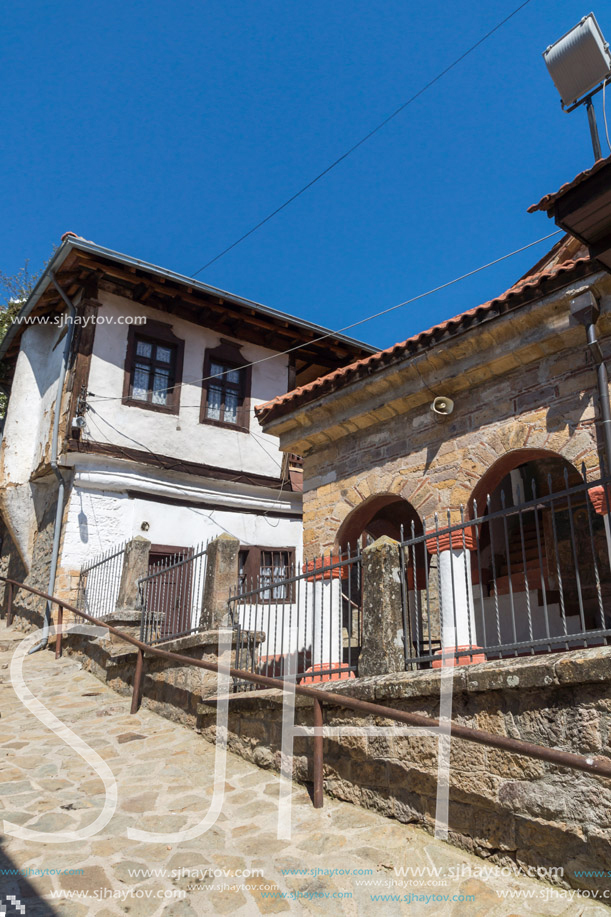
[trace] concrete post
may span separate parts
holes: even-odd
[[[363,551],[362,583],[363,587],[362,610],[362,641],[358,664],[359,676],[375,675],[401,671],[405,669],[403,622],[401,592],[401,576],[399,546],[397,542],[387,536],[382,536]]]
[[[126,544],[119,591],[116,606],[116,611],[133,610],[138,609],[140,605],[138,589],[138,579],[147,575],[149,562],[150,541],[141,536],[137,536]]]
[[[202,602],[200,625],[206,630],[218,628],[226,621],[228,601],[231,589],[237,586],[238,580],[238,555],[240,543],[235,537],[226,534],[222,534],[208,544],[206,574]]]

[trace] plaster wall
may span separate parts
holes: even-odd
[[[58,326],[33,325],[24,332],[15,372],[7,413],[1,451],[2,479],[3,485],[26,483],[42,460],[50,446],[49,442],[52,423],[57,381],[62,358],[63,344],[60,340],[61,330]]]
[[[40,479],[31,483],[31,477],[50,456],[52,429],[57,386],[63,351],[62,327],[54,325],[33,325],[25,330],[18,356],[0,452],[0,504],[2,515],[26,570],[33,565],[36,539],[40,520],[46,511],[48,486]]]
[[[191,547],[227,532],[237,538],[242,545],[256,545],[274,547],[295,547],[298,562],[301,557],[301,520],[297,518],[272,518],[251,513],[207,509],[197,505],[171,505],[115,492],[88,488],[75,485],[70,495],[64,531],[61,564],[65,569],[77,569],[92,556],[131,538],[144,535],[151,543]],[[141,529],[145,522],[148,528]]]
[[[276,438],[262,432],[254,416],[254,406],[288,390],[288,357],[280,356],[252,367],[250,433],[199,423],[205,349],[217,347],[225,335],[107,292],[101,292],[99,316],[106,320],[96,326],[88,388],[94,395],[90,400],[95,410],[87,413],[88,427],[83,438],[180,458],[180,460],[200,463],[279,478],[281,459]],[[129,325],[109,320],[142,315],[171,326],[174,334],[185,341],[184,361],[179,414],[157,412],[122,404],[123,384]],[[245,342],[241,348],[245,363],[271,356],[275,351]]]

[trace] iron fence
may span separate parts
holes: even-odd
[[[95,556],[80,568],[77,603],[78,608],[93,617],[102,617],[113,612],[118,598],[124,559],[126,543],[125,541]]]
[[[141,641],[150,645],[202,630],[200,622],[207,566],[207,542],[194,547],[166,557],[151,566],[148,575],[138,580],[139,601],[142,610],[141,625]]]
[[[403,531],[399,551],[401,578],[405,664],[408,670],[441,666],[441,648],[459,664],[608,644],[611,636],[611,533],[609,527],[611,477],[588,483],[584,481],[571,487],[565,470],[563,490],[554,489],[551,475],[547,477],[547,493],[538,495],[535,480],[531,481],[530,499],[517,500],[503,491],[487,498],[483,511],[474,503],[471,520],[461,511],[460,522],[441,526],[436,514],[432,528],[412,522],[408,538]]]
[[[260,575],[247,582],[243,581],[229,598],[230,619],[236,631],[236,667],[257,674],[279,677],[296,672],[298,682],[305,684],[323,681],[355,677],[361,640],[361,550],[352,552],[348,549],[347,553],[317,558],[305,564],[301,572],[292,565],[262,570]],[[237,687],[252,689],[252,685],[242,681]]]

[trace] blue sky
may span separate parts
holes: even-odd
[[[46,2],[34,2],[7,5],[3,11],[2,139],[0,145],[3,209],[0,269],[11,274],[29,257],[32,269],[39,267],[68,229],[97,243],[190,275],[297,190],[517,6],[519,0],[406,1],[251,0]],[[528,215],[525,208],[593,162],[585,110],[564,114],[540,52],[592,9],[572,0],[532,0],[508,24],[298,201],[202,274],[198,279],[335,329],[404,300],[546,234],[556,227],[542,214]],[[360,327],[353,335],[383,347],[499,294],[544,254],[544,244],[433,297]],[[611,11],[593,7],[606,38],[611,38]],[[596,105],[602,129],[600,95]]]

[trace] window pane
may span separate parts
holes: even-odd
[[[140,340],[137,340],[136,345],[136,355],[150,358],[152,355],[152,344],[148,342]]]
[[[268,588],[272,583],[272,571],[271,567],[262,565],[264,564],[265,551],[262,554],[262,564],[259,573],[260,593],[262,601],[269,601],[272,597],[272,591]]]
[[[214,420],[220,420],[221,415],[222,397],[222,389],[215,384],[210,384],[208,390],[208,394],[207,417]]]
[[[215,376],[219,377],[215,379],[216,384],[222,384],[225,377],[221,374],[224,372],[225,367],[221,364],[211,361],[210,366],[210,376]]]
[[[169,382],[169,372],[161,369],[156,369],[153,378],[153,386],[152,403],[165,405],[167,403]]]
[[[224,420],[228,423],[237,423],[238,401],[238,397],[237,393],[226,390],[225,395],[225,405]]]
[[[227,372],[225,377],[228,382],[236,385],[240,385],[240,371],[236,369]]]
[[[146,400],[149,383],[149,370],[146,365],[135,363],[132,391],[132,397],[137,399]]]
[[[172,348],[158,345],[156,347],[156,359],[161,362],[168,363],[168,365],[171,361],[172,353]]]

